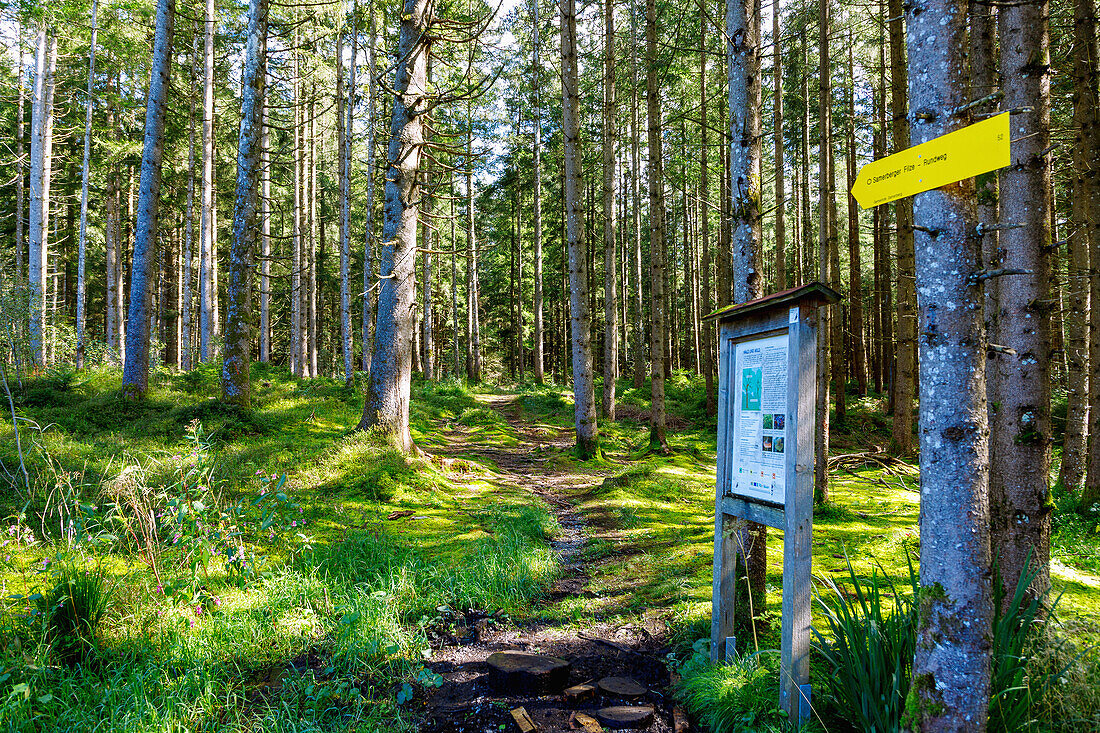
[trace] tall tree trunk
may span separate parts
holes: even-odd
[[[616,395],[616,382],[618,375],[618,308],[616,227],[617,207],[616,147],[617,105],[615,82],[615,41],[614,8],[612,0],[604,0],[605,52],[604,56],[603,163],[604,270],[604,346],[602,412],[609,419],[615,421]]]
[[[780,2],[772,2],[773,76],[773,130],[776,208],[775,217],[775,280],[776,290],[781,291],[787,289],[786,264],[786,229],[785,214],[786,208],[783,117],[782,54],[780,14]]]
[[[979,0],[968,0],[968,11],[970,26],[969,42],[971,98],[978,100],[999,90],[996,39],[996,20],[991,6]],[[1000,267],[999,236],[996,228],[989,229],[999,223],[998,202],[998,173],[994,171],[976,177],[979,222],[983,229],[982,240],[983,264],[986,269],[996,269]],[[1001,282],[999,278],[993,278],[985,282],[984,303],[986,334],[989,341],[1000,344],[997,323],[997,293]],[[987,393],[992,396],[996,391],[996,369],[988,369],[987,374]],[[996,402],[995,398],[987,402],[991,405]]]
[[[763,261],[762,224],[760,205],[761,123],[760,15],[758,2],[751,0],[726,0],[726,31],[728,38],[728,93],[730,136],[731,203],[731,258],[733,266],[732,285],[734,303],[743,303],[762,297],[764,284],[762,276]],[[746,603],[740,607],[750,609],[750,621],[743,626],[756,627],[765,612],[766,543],[767,531],[764,525],[746,521],[737,543],[745,560],[748,585]],[[729,524],[728,515],[724,515],[724,524]]]
[[[192,370],[193,292],[194,226],[196,123],[195,105],[196,77],[196,66],[198,54],[197,20],[192,26],[192,43],[189,70],[188,119],[188,172],[184,232],[184,243],[181,262],[182,283],[180,368],[184,371]]]
[[[534,275],[534,345],[533,364],[535,380],[539,385],[545,380],[544,330],[542,220],[541,197],[541,115],[540,80],[541,67],[540,54],[539,0],[531,0],[532,15],[532,94],[534,103],[533,122],[534,133],[533,142],[533,179]]]
[[[216,18],[214,0],[205,0],[204,38],[203,124],[202,143],[203,149],[200,217],[200,285],[200,361],[204,363],[214,358],[214,341],[215,335],[214,312],[217,295],[214,285],[214,272],[216,257],[216,236],[213,207],[214,144],[213,135],[214,113],[214,36]]]
[[[303,293],[307,300],[306,354],[305,358],[308,369],[308,376],[315,379],[318,375],[318,342],[320,335],[318,312],[318,246],[323,245],[324,229],[322,224],[321,201],[319,187],[318,122],[316,111],[317,89],[315,81],[311,85],[309,108],[308,185],[309,192],[308,205],[309,228],[308,233],[307,271],[308,286]]]
[[[474,161],[472,150],[472,112],[469,106],[467,112],[467,166],[465,175],[466,195],[466,235],[467,295],[466,369],[469,380],[476,385],[481,381],[480,331],[479,324],[479,286],[477,274],[478,260],[475,225],[473,178],[472,172]]]
[[[1096,174],[1100,167],[1100,105],[1097,98],[1098,77],[1096,13],[1094,0],[1076,0],[1074,14],[1075,68],[1076,101],[1074,115],[1078,138],[1076,145],[1081,151],[1084,161],[1076,170],[1092,173],[1081,177],[1082,190],[1075,190],[1075,202],[1079,200],[1080,212],[1087,237],[1087,246],[1092,260],[1088,273],[1100,265],[1096,258],[1100,256],[1100,182]],[[1093,516],[1100,499],[1100,277],[1089,277],[1090,299],[1088,345],[1088,386],[1089,404],[1088,427],[1088,453],[1086,463],[1086,479],[1077,509],[1083,516]]]
[[[634,335],[634,354],[633,387],[637,389],[643,389],[647,368],[644,326],[645,316],[643,298],[641,228],[641,197],[639,181],[641,177],[637,59],[637,16],[632,3],[630,44],[631,54],[631,174],[632,218],[632,262],[634,277],[633,305],[634,311],[633,331]]]
[[[700,0],[699,92],[700,96],[700,161],[699,184],[701,244],[702,254],[702,311],[707,315],[713,311],[711,272],[711,251],[709,221],[710,215],[709,187],[708,110],[706,77],[707,71],[707,22],[704,1]],[[712,320],[703,323],[702,336],[703,368],[706,388],[706,411],[708,416],[714,416],[717,412],[715,377],[716,324]]]
[[[362,318],[362,370],[369,373],[371,369],[374,342],[371,332],[373,321],[373,310],[375,280],[373,270],[373,228],[375,161],[376,104],[378,84],[375,50],[377,36],[374,0],[368,1],[369,26],[369,40],[367,48],[369,79],[366,92],[368,97],[366,206],[364,213],[364,268]]]
[[[85,331],[86,283],[85,279],[89,173],[90,163],[96,41],[98,28],[97,23],[98,0],[93,0],[91,13],[92,17],[92,27],[89,54],[89,68],[82,170],[81,200],[76,303],[76,369],[83,369],[85,354]]]
[[[105,337],[107,349],[111,356],[119,355],[121,348],[120,337],[121,309],[119,279],[121,248],[119,220],[119,177],[117,161],[110,161],[114,164],[106,174],[106,185],[104,195],[104,235],[105,257]],[[112,136],[116,136],[116,108],[113,100],[108,106],[106,118],[107,128]],[[110,96],[113,86],[113,77],[108,76],[106,93]]]
[[[660,98],[655,0],[646,0],[646,66],[647,118],[649,161],[648,183],[650,204],[649,225],[650,229],[651,311],[650,357],[651,373],[650,450],[667,453],[665,401],[665,367],[663,355],[666,347],[665,272],[665,236],[666,232],[663,157],[661,130]]]
[[[818,277],[821,282],[832,283],[831,262],[829,201],[832,194],[831,145],[831,63],[829,47],[830,21],[828,0],[818,0],[819,62],[819,84],[818,105],[819,109],[818,184],[819,189],[818,226]],[[830,376],[829,343],[833,338],[832,323],[838,316],[830,306],[820,308],[817,362],[817,393],[815,435],[815,465],[814,502],[820,504],[827,503],[829,496],[828,458],[830,439]]]
[[[1030,561],[1038,571],[1030,592],[1039,597],[1049,588],[1050,516],[1049,490],[1050,438],[1050,271],[1049,162],[1050,92],[1048,14],[1048,0],[1000,8],[999,17],[1001,82],[1006,107],[1025,110],[1013,116],[1012,165],[1000,171],[999,192],[1002,223],[1013,225],[1000,234],[1004,268],[1028,273],[1012,276],[999,289],[997,304],[998,343],[1014,350],[1015,354],[997,353],[989,364],[996,373],[990,394],[995,406],[991,414],[989,489],[993,545],[1003,583],[1010,595]]]
[[[249,5],[242,82],[242,108],[238,148],[237,179],[232,238],[229,261],[229,276],[224,355],[221,376],[223,400],[245,410],[251,408],[250,369],[252,317],[252,267],[261,212],[259,190],[263,152],[263,139],[268,13],[267,0],[250,0]]]
[[[454,202],[455,198],[454,173],[448,173],[448,194],[451,260],[451,303],[452,343],[452,377],[458,379],[462,372],[460,357],[460,346],[458,312],[458,284],[457,245]]]
[[[850,326],[853,346],[852,357],[855,361],[854,370],[860,397],[867,394],[867,362],[865,346],[860,228],[857,204],[849,192],[847,209],[848,213],[849,298]],[[855,103],[854,99],[855,71],[852,33],[849,28],[848,63],[850,77],[847,91],[848,113],[847,138],[847,187],[850,192],[855,181],[856,171]]]
[[[559,0],[562,60],[564,163],[564,204],[566,208],[566,225],[570,297],[570,316],[575,414],[576,449],[578,458],[585,460],[599,456],[599,451],[590,327],[589,274],[587,249],[584,233],[583,203],[581,199],[580,121],[576,35],[576,17],[574,0]]]
[[[413,449],[409,418],[416,276],[415,268],[420,198],[420,161],[424,134],[423,119],[427,112],[427,68],[431,50],[432,4],[427,0],[405,0],[401,16],[394,98],[386,177],[386,206],[380,254],[378,311],[369,389],[359,429],[377,428],[400,450],[408,452]]]
[[[272,334],[270,312],[271,290],[270,268],[271,262],[271,169],[270,130],[267,119],[268,113],[265,98],[265,104],[261,112],[261,177],[260,208],[261,230],[260,295],[259,359],[263,364],[271,361],[271,338]],[[265,78],[265,97],[267,83]]]
[[[914,197],[914,220],[921,230],[915,244],[920,261],[915,289],[920,295],[920,466],[921,476],[920,557],[921,609],[917,645],[907,706],[909,726],[922,731],[985,731],[989,705],[992,598],[990,579],[987,426],[984,376],[986,357],[980,287],[971,283],[970,276],[981,268],[980,243],[973,235],[977,224],[976,193],[970,178]],[[923,112],[914,127],[916,142],[924,142],[969,124],[952,112],[970,101],[966,56],[966,5],[948,0],[929,0],[906,11],[910,52],[909,89],[914,108]]]
[[[48,32],[44,21],[40,21],[37,43],[36,67],[31,129],[29,238],[28,255],[29,311],[29,334],[30,356],[33,364],[41,366],[45,364],[46,311],[50,199],[50,187],[52,175],[53,111],[54,78],[57,52],[57,38]]]
[[[303,264],[302,260],[304,219],[303,202],[304,135],[301,74],[301,65],[298,53],[299,36],[296,28],[294,35],[292,94],[293,99],[292,200],[291,278],[290,301],[291,314],[289,354],[291,372],[297,377],[304,377],[301,344],[301,337],[303,326],[301,302]],[[369,234],[370,208],[368,204],[367,222]],[[372,179],[368,176],[368,193]]]
[[[15,271],[13,281],[17,292],[23,287],[24,279],[25,221],[25,192],[24,187],[26,175],[25,146],[25,102],[26,92],[24,60],[24,49],[22,39],[22,25],[17,20],[18,76],[16,138],[16,148],[17,158],[16,162],[15,247]],[[21,359],[21,355],[16,354],[16,359]]]
[[[896,203],[897,241],[897,329],[896,368],[894,374],[892,444],[894,450],[903,455],[911,454],[913,442],[913,399],[916,374],[916,295],[914,287],[915,269],[913,237],[913,204],[911,198],[903,198]],[[894,153],[910,147],[906,77],[905,39],[903,0],[888,0],[891,79],[891,112],[893,120]]]
[[[802,34],[801,41],[802,73],[800,74],[801,92],[803,103],[803,112],[800,127],[800,137],[802,174],[800,179],[801,187],[801,208],[803,253],[802,258],[803,272],[799,275],[804,281],[812,278],[812,244],[814,240],[810,201],[810,158],[809,153],[810,105],[809,89],[810,63],[808,30]],[[824,323],[818,333],[827,333],[824,329]],[[822,400],[822,394],[818,391],[818,400]]]
[[[175,7],[175,0],[158,0],[146,116],[145,131],[131,273],[130,297],[126,333],[126,353],[122,385],[123,395],[132,399],[143,399],[148,389],[150,340],[150,311],[154,271],[153,267],[158,249],[159,210],[164,136],[171,64]]]
[[[353,125],[355,61],[356,45],[354,31],[351,35],[350,77],[346,115],[342,81],[343,47],[342,39],[337,42],[337,72],[338,142],[340,193],[340,218],[339,223],[341,288],[340,293],[340,322],[345,384],[351,385],[353,381],[353,346],[351,320],[350,266],[351,231],[350,226],[350,184]]]
[[[424,208],[423,221],[423,295],[423,315],[421,339],[422,347],[422,366],[425,378],[430,381],[434,381],[436,377],[434,369],[434,346],[433,321],[434,317],[433,294],[433,240],[434,218],[432,209],[436,198],[425,194],[422,199]]]

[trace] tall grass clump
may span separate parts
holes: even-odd
[[[55,584],[44,593],[38,595],[38,611],[44,625],[45,637],[59,658],[66,663],[79,661],[95,648],[96,633],[110,606],[112,590],[101,567],[90,570],[64,565],[57,574]]]
[[[826,634],[814,629],[816,651],[828,665],[824,680],[837,705],[836,713],[860,730],[889,733],[905,728],[905,702],[910,689],[911,667],[918,637],[920,588],[917,572],[909,557],[909,583],[903,594],[889,579],[876,573],[868,580],[858,577],[849,562],[850,591],[827,578],[823,581],[830,592],[828,601],[817,594],[826,622]],[[1100,696],[1095,691],[1096,679],[1083,685],[1075,684],[1076,679],[1089,676],[1088,651],[1075,654],[1066,639],[1055,634],[1051,623],[1058,599],[1048,605],[1046,595],[1034,596],[1027,593],[1039,571],[1031,566],[1017,581],[1012,597],[1008,598],[1001,582],[995,579],[989,721],[989,731],[1034,731],[1065,718],[1100,722]]]
[[[825,680],[841,714],[860,730],[887,733],[899,730],[911,679],[911,667],[917,639],[917,621],[916,602],[919,580],[911,557],[907,557],[909,572],[909,592],[903,595],[888,577],[874,573],[869,581],[861,581],[848,560],[847,567],[852,589],[851,593],[845,592],[829,577],[822,580],[830,592],[830,602],[816,594],[826,622],[828,636],[814,628],[815,650],[825,661],[829,668]]]

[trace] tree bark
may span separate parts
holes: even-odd
[[[853,347],[854,371],[860,397],[867,394],[867,363],[864,334],[864,323],[860,229],[858,205],[849,192],[848,200],[849,307],[851,336]],[[848,113],[847,146],[847,187],[850,192],[855,180],[856,170],[855,104],[854,100],[855,68],[853,57],[854,40],[849,29],[848,62],[850,78],[847,91]]]
[[[1091,261],[1089,272],[1090,301],[1088,347],[1088,393],[1089,397],[1087,470],[1085,484],[1078,503],[1078,512],[1087,517],[1094,516],[1100,504],[1100,278],[1095,277],[1094,268],[1100,267],[1096,258],[1100,256],[1100,180],[1095,173],[1100,170],[1100,105],[1096,96],[1098,82],[1096,12],[1093,0],[1076,0],[1074,15],[1075,65],[1078,84],[1074,115],[1078,138],[1076,147],[1080,148],[1086,161],[1076,169],[1090,174],[1082,176],[1082,190],[1074,192],[1080,203]]]
[[[466,242],[467,290],[466,294],[467,308],[466,340],[467,376],[472,383],[477,384],[481,381],[480,325],[479,323],[480,299],[478,277],[478,256],[476,238],[473,183],[472,171],[474,163],[472,148],[472,108],[467,108],[467,166],[465,175],[466,195]]]
[[[260,291],[259,361],[264,363],[271,362],[271,338],[272,334],[270,313],[271,291],[270,267],[271,263],[271,164],[270,131],[267,121],[266,99],[261,115],[261,183],[260,202],[261,236]],[[265,98],[267,83],[265,78]]]
[[[915,196],[914,219],[920,230],[915,245],[920,264],[916,284],[920,314],[920,460],[921,482],[920,614],[917,645],[907,706],[908,725],[922,731],[985,731],[989,708],[992,598],[990,574],[987,425],[984,375],[986,358],[980,287],[969,282],[970,275],[981,267],[980,242],[974,235],[977,226],[976,193],[971,178]],[[906,10],[910,59],[908,90],[919,116],[914,127],[916,142],[924,142],[969,124],[952,112],[970,101],[966,56],[966,6],[950,0],[929,0]]]
[[[375,428],[401,450],[408,453],[413,447],[409,424],[409,410],[416,275],[415,271],[419,201],[421,197],[419,178],[420,159],[424,135],[423,119],[427,112],[427,67],[431,49],[430,34],[432,4],[427,0],[405,0],[401,16],[394,98],[386,177],[386,206],[380,256],[380,282],[374,350],[369,388],[359,429]]]
[[[701,236],[702,301],[701,306],[704,315],[708,315],[714,310],[711,292],[712,286],[712,273],[709,219],[710,206],[709,197],[709,160],[707,111],[708,105],[706,80],[707,68],[707,21],[702,0],[700,0],[699,92],[700,96],[700,136],[699,209]],[[706,412],[708,416],[715,416],[717,411],[715,376],[716,323],[711,320],[703,323],[702,336],[703,367],[706,393]]]
[[[303,241],[304,215],[303,208],[303,175],[304,161],[303,154],[304,142],[301,83],[300,78],[301,65],[298,53],[299,35],[296,28],[293,38],[294,47],[293,58],[292,96],[293,100],[292,195],[291,278],[290,298],[291,322],[288,348],[291,372],[298,378],[304,376],[301,345],[301,337],[303,326],[301,293],[303,265],[301,255],[304,248]],[[368,178],[368,193],[370,190],[370,178]]]
[[[618,310],[616,219],[617,196],[616,151],[617,102],[615,84],[615,33],[613,0],[604,0],[604,49],[603,170],[604,264],[604,344],[602,412],[610,420],[615,421],[616,393],[616,382],[618,375]]]
[[[252,267],[261,214],[259,189],[262,172],[265,85],[268,17],[268,0],[249,0],[244,64],[242,78],[242,106],[238,150],[237,179],[232,238],[229,261],[229,276],[224,355],[221,376],[223,400],[244,410],[251,408],[250,369],[252,317]]]
[[[540,77],[541,72],[540,49],[539,0],[531,0],[532,15],[532,94],[534,103],[533,120],[533,179],[534,275],[534,342],[533,365],[535,379],[538,384],[543,384],[545,377],[544,330],[542,220],[541,197],[541,132],[542,120],[541,116]]]
[[[646,64],[647,118],[649,161],[648,183],[650,204],[649,226],[650,230],[651,310],[650,358],[651,374],[650,450],[667,453],[665,401],[665,367],[663,355],[666,347],[665,275],[665,210],[663,155],[661,136],[661,116],[659,102],[658,56],[655,0],[646,0]]]
[[[123,395],[132,399],[143,399],[148,389],[150,340],[150,310],[152,291],[153,266],[158,248],[159,211],[164,131],[167,113],[167,98],[169,90],[175,8],[175,0],[157,0],[156,23],[146,113],[145,134],[140,179],[140,192],[137,210],[126,336],[126,354],[122,384]]]
[[[829,201],[832,193],[831,146],[831,88],[830,84],[831,66],[829,47],[830,21],[828,0],[818,0],[819,60],[819,92],[818,96],[819,118],[818,192],[819,196],[818,219],[818,273],[819,281],[832,284],[831,262]],[[830,356],[829,344],[834,335],[831,326],[837,315],[830,306],[820,308],[817,363],[817,392],[815,436],[815,466],[814,501],[818,504],[825,504],[829,498],[828,460],[830,437]]]
[[[367,86],[368,108],[366,204],[364,214],[364,270],[362,316],[362,370],[369,373],[371,369],[374,343],[371,332],[373,321],[373,306],[375,281],[373,270],[373,249],[374,241],[373,228],[375,161],[376,102],[378,85],[378,77],[374,52],[377,35],[374,0],[368,2],[369,26],[369,42],[367,48],[369,79]]]
[[[573,360],[573,385],[575,408],[576,451],[578,459],[585,460],[599,456],[598,431],[595,401],[590,325],[588,254],[584,233],[583,203],[581,199],[580,121],[576,37],[576,17],[574,0],[559,0],[561,23],[564,160],[564,175],[570,302],[571,347]]]
[[[787,289],[786,264],[786,225],[785,218],[786,204],[783,123],[782,46],[781,41],[780,2],[772,2],[773,76],[773,130],[776,208],[775,217],[775,283],[777,292]]]
[[[85,327],[86,287],[85,274],[89,176],[94,85],[96,40],[98,28],[97,23],[98,0],[92,0],[91,21],[92,26],[89,55],[89,67],[81,185],[81,200],[76,301],[76,369],[83,369],[85,354]]]
[[[15,187],[16,191],[15,203],[15,270],[13,281],[17,292],[23,288],[25,274],[24,251],[26,246],[24,225],[25,215],[25,194],[24,184],[26,176],[25,145],[25,101],[26,93],[24,59],[24,48],[22,40],[22,24],[17,20],[16,29],[18,52],[18,78],[16,136],[16,151],[17,155]],[[16,354],[17,361],[22,355]]]
[[[997,343],[1014,350],[1016,354],[996,353],[989,366],[996,374],[990,394],[994,403],[990,427],[990,473],[989,486],[993,544],[1001,578],[1010,595],[1030,562],[1038,571],[1030,592],[1039,597],[1049,588],[1050,513],[1048,477],[1051,451],[1050,398],[1050,227],[1049,206],[1050,170],[1046,157],[1049,153],[1050,102],[1048,0],[1033,3],[999,8],[1000,68],[1005,108],[1027,108],[1013,117],[1012,165],[1000,171],[999,196],[1002,223],[1015,226],[1000,233],[1003,267],[1026,272],[1002,283],[997,296]]]
[[[763,296],[762,267],[763,263],[762,224],[760,208],[761,122],[760,20],[759,5],[751,0],[726,0],[726,31],[728,38],[728,92],[730,136],[731,202],[731,250],[733,303],[744,303]],[[766,545],[767,531],[764,525],[746,522],[738,544],[745,558],[748,586],[747,604],[742,606],[750,609],[751,626],[758,624],[765,610]]]
[[[213,171],[214,75],[214,35],[216,18],[214,0],[205,0],[204,36],[203,129],[202,140],[203,152],[200,215],[200,286],[200,362],[204,363],[214,358],[214,340],[215,336],[214,311],[217,294],[214,288],[214,276],[216,240],[213,206]]]
[[[188,371],[192,370],[193,306],[194,217],[195,181],[195,152],[196,148],[195,111],[196,64],[198,55],[198,44],[197,21],[193,25],[191,53],[189,69],[188,120],[188,172],[184,230],[184,243],[181,261],[182,288],[180,366],[181,370]]]
[[[911,454],[913,443],[913,399],[916,370],[915,269],[913,237],[913,204],[911,198],[903,198],[895,204],[897,228],[897,332],[896,367],[894,375],[892,446],[895,451],[903,455]],[[906,77],[905,44],[905,31],[903,27],[903,0],[889,0],[888,11],[890,18],[889,27],[893,130],[894,153],[910,147]]]
[[[645,318],[642,276],[641,197],[639,181],[641,177],[637,57],[637,13],[631,11],[631,115],[631,177],[630,181],[632,201],[632,264],[634,276],[634,291],[632,295],[634,314],[633,330],[634,336],[634,354],[633,387],[639,390],[643,388],[647,370],[644,326]]]
[[[56,37],[48,33],[44,19],[39,25],[37,43],[31,129],[29,238],[28,247],[29,321],[29,341],[31,362],[39,367],[45,365],[46,303],[48,268],[48,249],[53,126],[53,90],[57,51]]]

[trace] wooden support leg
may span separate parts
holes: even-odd
[[[716,513],[713,582],[711,658],[713,662],[728,661],[733,649],[735,610],[735,585],[737,574],[737,539],[736,534],[738,527],[743,521],[722,512],[719,506]]]

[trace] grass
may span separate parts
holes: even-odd
[[[609,464],[595,468],[599,479],[593,488],[575,496],[592,525],[586,557],[596,565],[592,571],[596,598],[589,601],[596,613],[613,619],[663,611],[681,657],[700,639],[709,639],[712,569],[715,450],[713,424],[698,414],[705,406],[699,382],[680,375],[668,382],[677,385],[678,429],[669,431],[670,456],[646,454],[648,391],[622,386],[623,401],[631,407],[617,423],[600,422],[601,439],[610,449]],[[820,580],[848,576],[849,571],[862,582],[878,575],[882,584],[905,588],[910,584],[907,554],[918,552],[919,486],[916,472],[888,472],[875,464],[833,470],[830,477],[830,503],[814,508],[813,571]],[[1045,665],[1066,664],[1077,654],[1100,642],[1100,538],[1095,524],[1073,513],[1074,505],[1055,490],[1058,506],[1052,536],[1052,580],[1055,594],[1061,596],[1055,633],[1075,640],[1074,645],[1035,649],[1032,675]],[[1081,730],[1100,725],[1095,679],[1100,679],[1100,657],[1095,650],[1084,653],[1045,703],[1065,722],[1063,730]],[[832,436],[834,454],[863,451],[888,444],[890,427],[875,398],[850,400],[847,425]],[[749,643],[748,653],[780,647],[778,615],[782,582],[782,533],[770,529],[768,544],[767,600],[773,622],[766,633]],[[709,695],[710,704],[735,710],[745,707],[733,697],[721,704],[718,689],[730,679],[741,679],[742,672],[694,668],[704,679],[692,695]],[[571,425],[572,415],[544,395],[522,397],[531,419],[559,427]],[[815,657],[812,663],[815,696],[825,691],[823,661]],[[827,722],[836,722],[835,702],[821,695],[821,713]],[[823,608],[816,607],[813,626],[824,631],[829,627]],[[569,607],[559,608],[562,620],[572,621]],[[700,708],[701,717],[718,713]]]
[[[550,442],[572,426],[572,396],[559,388],[523,386],[512,391],[525,438],[488,403],[506,393],[494,387],[475,392],[458,382],[415,383],[411,415],[414,440],[433,457],[402,457],[370,435],[351,431],[363,409],[359,390],[330,379],[300,381],[278,368],[254,365],[255,410],[247,416],[218,406],[216,365],[180,375],[157,374],[145,404],[120,401],[118,370],[62,371],[12,387],[15,406],[26,422],[21,441],[30,485],[24,484],[9,424],[0,427],[0,462],[16,478],[0,500],[7,521],[0,528],[0,584],[8,607],[0,617],[0,730],[40,730],[46,724],[71,730],[245,730],[404,731],[415,724],[416,697],[435,682],[420,663],[438,607],[500,609],[505,615],[581,626],[592,620],[663,618],[672,637],[675,659],[693,659],[692,644],[709,637],[715,457],[713,419],[707,419],[701,381],[679,372],[668,381],[670,455],[648,453],[648,389],[621,384],[620,420],[599,422],[603,458],[579,463],[568,448],[542,444],[538,456],[549,468],[576,475],[572,497],[587,519],[591,598],[542,603],[559,567],[547,544],[560,530],[544,502],[498,479],[481,446],[510,448],[530,439]],[[128,515],[126,495],[162,508],[191,457],[195,421],[203,426],[208,488],[201,498],[220,512],[239,501],[248,506],[285,474],[286,520],[259,532],[260,511],[239,537],[257,566],[253,575],[231,575],[217,558],[196,570],[187,591],[167,598],[131,524],[111,524]],[[904,586],[908,579],[906,553],[917,550],[918,492],[915,477],[868,465],[838,470],[831,476],[831,502],[814,512],[814,573],[824,577],[851,572]],[[767,584],[772,627],[744,647],[754,667],[715,669],[697,659],[684,671],[698,716],[763,731],[774,724],[772,649],[778,648],[782,534],[769,532]],[[95,636],[97,655],[72,667],[57,662],[30,597],[52,586],[45,560],[101,570],[113,598]],[[1056,496],[1052,570],[1061,632],[1084,644],[1100,641],[1100,537],[1091,524],[1067,511],[1071,497]],[[1059,717],[1085,730],[1100,707],[1095,682],[1100,666],[1094,655],[1070,667],[1051,702]],[[833,436],[836,450],[847,453],[884,443],[890,428],[869,399],[852,401],[846,431]],[[163,547],[163,572],[190,575],[189,564],[209,541]],[[824,663],[813,659],[815,700],[827,728],[836,721],[823,683]],[[1034,662],[1059,670],[1078,653],[1065,646],[1037,649]],[[827,629],[822,609],[815,609],[814,626]]]
[[[304,383],[278,369],[256,364],[253,373],[256,410],[246,416],[213,402],[218,370],[206,366],[185,375],[157,375],[147,403],[135,405],[118,398],[119,374],[107,368],[67,374],[14,386],[13,401],[29,427],[21,432],[29,486],[20,479],[5,493],[1,581],[7,601],[0,628],[0,730],[185,730],[409,731],[419,690],[436,682],[422,666],[429,627],[439,606],[500,611],[503,616],[523,616],[543,596],[559,569],[547,543],[558,529],[546,506],[530,494],[498,485],[484,467],[401,456],[369,434],[351,432],[363,407],[358,391],[324,378]],[[49,568],[63,565],[77,569],[99,567],[114,597],[94,635],[98,654],[74,665],[62,665],[35,600],[53,588]],[[439,424],[470,426],[480,440],[504,431],[503,422],[460,384],[416,385],[413,433],[427,450],[440,443]],[[194,511],[201,521],[171,527],[225,526],[173,542],[158,519],[155,571],[131,506]],[[225,524],[235,503],[266,502],[270,491],[285,495],[286,518],[261,529],[258,504],[254,524]],[[235,575],[214,552],[229,535],[256,561],[256,573]],[[0,459],[8,471],[21,477],[10,425],[0,429]],[[194,578],[171,598],[169,577]],[[201,446],[194,439],[195,424],[202,425]]]

